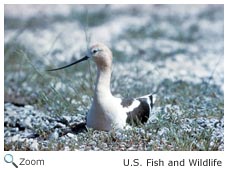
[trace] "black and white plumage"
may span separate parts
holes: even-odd
[[[156,95],[150,94],[145,96],[144,96],[134,99],[122,99],[121,105],[125,108],[130,108],[128,109],[130,110],[126,111],[127,117],[126,122],[131,125],[136,125],[140,123],[146,123],[150,116],[150,114],[152,110],[154,103],[156,99]]]
[[[139,123],[143,123],[147,122],[153,107],[155,100],[156,96],[151,94],[140,97],[133,99],[124,99],[118,98],[113,96],[110,90],[110,84],[112,65],[112,53],[108,47],[100,43],[98,43],[90,48],[88,53],[85,57],[66,66],[61,67],[56,69],[52,69],[48,71],[53,71],[65,68],[81,62],[88,59],[93,59],[97,66],[97,76],[95,88],[92,105],[86,117],[86,126],[94,129],[108,131],[112,129],[113,127],[118,128],[124,128],[127,123],[133,125],[133,124],[137,125]]]

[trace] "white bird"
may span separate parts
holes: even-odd
[[[110,84],[112,68],[112,60],[113,56],[111,51],[108,47],[101,43],[97,43],[90,48],[86,56],[68,65],[59,68],[47,70],[52,71],[63,69],[81,62],[88,59],[92,59],[96,63],[97,69],[97,75],[95,88],[92,105],[86,117],[86,126],[98,130],[109,131],[113,128],[118,128],[123,129],[127,123],[131,125],[141,123],[145,123],[148,119],[152,110],[156,97],[156,95],[150,94],[141,97],[129,99],[123,99],[113,96],[110,89]]]

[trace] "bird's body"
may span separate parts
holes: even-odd
[[[98,43],[90,48],[89,53],[83,58],[69,65],[60,68],[49,70],[51,71],[58,70],[78,63],[84,60],[91,58],[94,60],[97,66],[97,75],[95,88],[92,105],[86,117],[86,123],[87,127],[99,130],[109,131],[113,128],[119,128],[123,129],[127,123],[132,124],[145,123],[148,119],[154,104],[155,100],[155,96],[151,94],[137,98],[133,99],[124,99],[118,98],[113,96],[110,90],[110,84],[112,68],[112,53],[108,47],[100,43]]]
[[[87,115],[86,123],[87,127],[89,127],[95,129],[108,131],[113,127],[120,128],[124,128],[124,127],[126,124],[127,115],[123,108],[121,106],[121,99],[111,96],[107,96],[102,99],[103,100],[96,99],[94,98],[92,105]]]

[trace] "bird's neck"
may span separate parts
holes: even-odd
[[[111,67],[105,67],[101,68],[98,68],[96,83],[95,90],[95,96],[94,94],[95,99],[99,99],[108,97],[108,96],[112,95],[110,89],[111,72]]]

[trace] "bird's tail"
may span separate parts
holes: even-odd
[[[152,93],[149,94],[144,96],[139,97],[138,99],[142,98],[146,98],[147,99],[147,103],[149,104],[151,109],[152,109],[157,97],[157,95]]]

